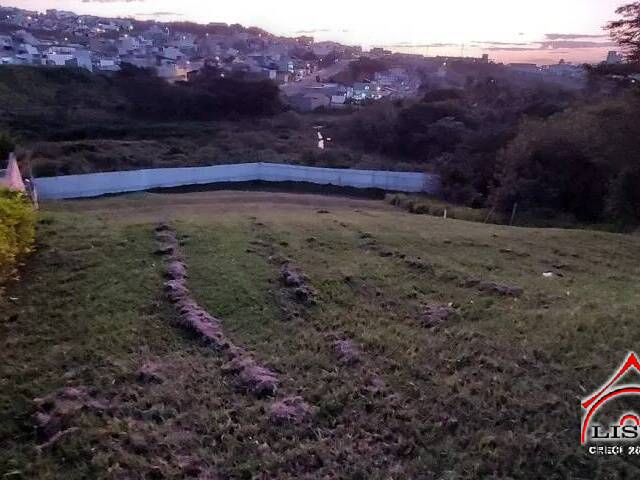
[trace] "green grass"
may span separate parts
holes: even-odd
[[[39,228],[40,246],[25,268],[22,282],[9,286],[0,314],[0,474],[17,472],[14,478],[183,478],[208,472],[235,479],[344,478],[348,479],[463,478],[632,478],[638,474],[638,461],[589,457],[579,445],[580,399],[599,386],[640,339],[636,325],[640,302],[640,238],[576,230],[524,229],[413,215],[378,202],[291,195],[220,192],[177,195],[138,195],[45,205]],[[154,256],[153,227],[160,220],[172,221],[180,234],[195,297],[212,314],[223,318],[226,332],[233,341],[253,352],[260,362],[280,372],[282,395],[300,395],[318,409],[310,425],[278,427],[268,420],[268,402],[236,393],[221,371],[221,358],[172,324],[172,312],[162,299],[159,257]],[[64,385],[92,387],[112,408],[102,417],[86,411],[75,420],[80,430],[37,457],[30,414],[35,410],[31,400]],[[279,267],[272,257],[285,256],[307,273],[318,296],[318,305],[306,309],[301,319],[288,321],[276,300]],[[490,296],[460,285],[469,276],[521,286],[526,293],[519,299]],[[459,312],[440,329],[426,330],[417,321],[423,304],[452,302]],[[350,338],[363,349],[364,361],[359,367],[337,364],[332,341]],[[158,385],[139,385],[134,372],[149,358],[157,362],[166,381]],[[415,269],[403,257],[429,261],[434,271]],[[365,389],[375,376],[387,385],[379,394]],[[564,276],[542,277],[547,270]]]

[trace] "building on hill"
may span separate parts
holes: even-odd
[[[36,46],[39,46],[43,44],[43,42],[34,36],[31,32],[24,30],[19,30],[13,34],[14,39]]]
[[[408,82],[410,78],[407,72],[404,68],[395,67],[383,72],[376,72],[374,75],[374,79],[379,85],[383,86],[399,86],[404,84]]]
[[[67,61],[65,65],[80,68],[93,72],[93,64],[91,52],[87,50],[78,50],[73,54],[73,58]]]
[[[580,79],[586,77],[586,71],[582,65],[574,65],[561,60],[558,64],[552,65],[543,66],[540,72],[547,74],[559,77],[571,78]]]
[[[537,64],[529,63],[511,63],[507,66],[512,70],[522,73],[538,74],[541,71]]]
[[[622,63],[623,59],[623,57],[619,52],[615,51],[609,51],[606,59],[605,62],[607,64],[613,65]]]
[[[103,59],[98,59],[95,65],[96,69],[103,72],[115,72],[120,71],[120,66],[118,63],[117,59],[109,58],[101,58]]]
[[[378,100],[382,98],[381,87],[377,83],[373,82],[356,82],[352,87],[348,89],[347,94],[352,99],[356,102],[362,102],[368,100]]]
[[[371,48],[369,52],[370,55],[379,57],[384,56],[392,55],[392,51],[379,47],[374,47],[376,48]]]
[[[70,20],[75,19],[78,17],[75,13],[68,11],[59,10],[53,9],[48,9],[46,12],[46,16],[55,18],[58,20]]]
[[[337,51],[339,52],[343,50],[343,46],[337,43],[329,41],[323,42],[317,42],[312,45],[311,49],[314,54],[318,56],[325,56]]]

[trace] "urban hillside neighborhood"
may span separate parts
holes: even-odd
[[[0,64],[5,65],[75,67],[102,74],[112,74],[128,65],[152,70],[160,77],[171,83],[187,81],[205,67],[216,67],[222,76],[229,74],[241,74],[249,78],[272,80],[278,84],[291,107],[301,111],[309,111],[321,108],[342,108],[350,104],[360,104],[385,98],[402,98],[416,96],[425,82],[432,86],[464,83],[464,75],[451,69],[451,63],[476,65],[491,64],[488,53],[479,58],[424,57],[420,55],[394,53],[383,48],[373,48],[366,53],[359,46],[347,46],[331,41],[316,42],[310,35],[288,38],[275,36],[258,28],[214,23],[203,25],[188,23],[166,23],[120,18],[105,18],[52,9],[43,13],[0,6]],[[570,88],[579,88],[585,82],[586,72],[583,65],[575,65],[563,61],[555,65],[517,63],[499,66],[501,73],[526,80],[549,80]],[[349,68],[349,62],[364,56],[378,62],[359,72]],[[622,62],[622,56],[613,50],[605,60],[609,65]]]

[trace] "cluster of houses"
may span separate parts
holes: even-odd
[[[170,24],[122,19],[108,19],[58,10],[48,10],[44,13],[32,12],[15,8],[0,7],[0,31],[7,32],[0,36],[0,64],[44,66],[74,66],[93,71],[117,71],[127,64],[156,70],[157,74],[171,82],[183,81],[206,65],[213,65],[228,71],[242,71],[255,76],[262,76],[282,84],[299,80],[319,69],[323,58],[332,55],[336,58],[356,55],[362,50],[357,47],[348,47],[332,42],[314,42],[312,37],[285,38],[276,37],[259,30],[221,24],[209,24],[198,34],[174,30]]]
[[[513,72],[524,74],[551,77],[563,78],[568,79],[581,80],[586,77],[586,70],[582,64],[572,64],[562,60],[556,64],[538,66],[540,65],[532,63],[511,63],[506,66]]]
[[[431,84],[445,83],[455,74],[448,69],[448,64],[463,63],[473,65],[490,63],[486,54],[480,58],[414,57],[384,71],[373,74],[367,79],[348,84],[332,83],[331,75],[327,74],[337,62],[343,64],[362,55],[362,49],[328,41],[318,42],[308,35],[292,38],[274,36],[260,29],[216,23],[205,25],[105,18],[52,9],[42,13],[0,6],[0,65],[70,66],[103,73],[115,72],[128,65],[155,70],[158,76],[170,82],[186,81],[205,66],[215,66],[223,75],[240,73],[255,79],[266,78],[278,83],[291,105],[300,110],[309,111],[321,108],[341,108],[347,105],[366,103],[387,97],[400,98],[416,95],[422,83],[417,70],[433,70]],[[512,64],[506,66],[514,75],[556,78],[573,84],[584,79],[586,70],[581,66],[562,62],[556,65]],[[366,55],[370,57],[387,60],[387,64],[395,64],[388,58],[400,56],[382,48],[373,48]],[[619,61],[613,51],[609,56],[608,63]]]
[[[420,82],[415,76],[410,74],[408,69],[404,67],[393,67],[383,72],[377,72],[373,74],[371,79],[347,85],[336,83],[320,83],[310,84],[296,95],[290,96],[290,102],[297,109],[303,111],[311,111],[321,108],[342,108],[348,105],[361,104],[386,98],[399,98],[414,95],[420,86]]]
[[[321,107],[341,107],[350,103],[359,103],[416,90],[417,86],[405,68],[393,68],[364,82],[347,85],[323,83],[319,73],[339,61],[356,58],[362,54],[361,47],[350,47],[334,42],[315,42],[312,37],[302,36],[294,38],[278,37],[256,28],[245,28],[238,25],[212,24],[189,30],[184,25],[127,19],[111,19],[52,9],[42,13],[7,7],[0,7],[0,65],[71,66],[94,72],[115,72],[127,65],[156,70],[157,75],[171,82],[184,81],[207,65],[219,68],[222,75],[240,72],[255,78],[267,78],[281,85],[285,85],[312,79],[306,87],[289,96],[291,103],[303,110],[312,110]]]
[[[584,64],[573,64],[561,60],[558,64],[544,65],[540,66],[532,63],[513,63],[506,66],[509,70],[523,77],[542,79],[559,83],[566,87],[583,87],[586,83],[588,76],[588,70]],[[635,83],[640,82],[640,74],[631,73],[619,74],[608,73],[607,77],[611,80],[616,82]],[[624,63],[624,57],[619,51],[609,51],[606,58],[600,65],[613,66]]]

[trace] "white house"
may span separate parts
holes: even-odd
[[[345,93],[341,95],[332,95],[331,98],[331,106],[336,107],[340,107],[345,105],[347,101],[347,97]]]
[[[58,66],[66,66],[67,62],[73,59],[75,55],[71,54],[58,53],[52,52],[44,53],[44,57],[47,65]]]
[[[120,66],[118,65],[114,59],[100,59],[97,63],[97,69],[101,71],[118,71],[120,70]]]
[[[79,50],[74,53],[74,58],[75,62],[79,68],[85,69],[89,71],[93,71],[93,64],[91,56],[91,52],[87,50]]]

